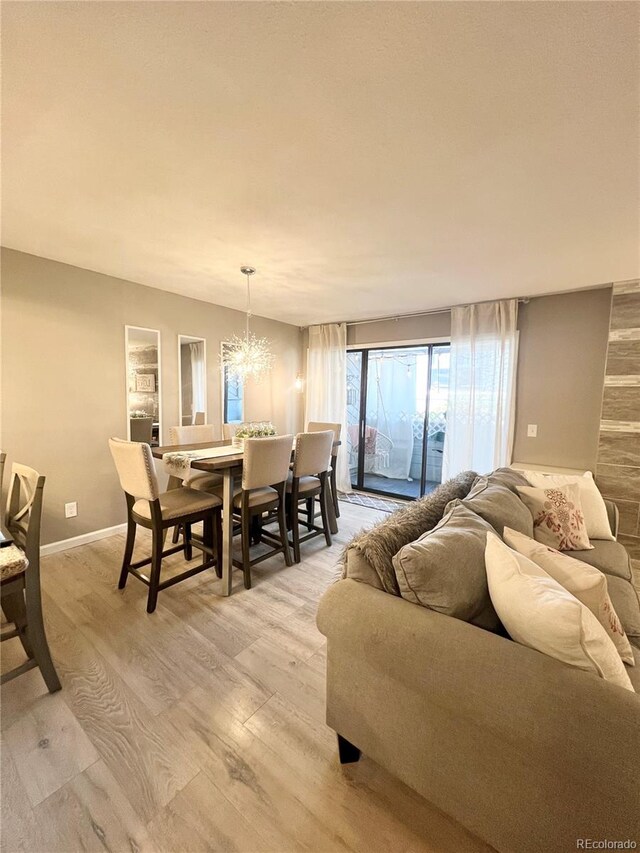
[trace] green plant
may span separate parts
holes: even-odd
[[[277,434],[272,422],[250,422],[252,423],[242,425],[236,430],[235,437],[238,438],[251,438],[273,436]]]

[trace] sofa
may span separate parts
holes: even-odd
[[[606,572],[611,597],[632,645],[636,667],[626,667],[637,694],[512,641],[503,629],[490,630],[403,599],[393,577],[393,553],[423,530],[435,527],[452,500],[469,504],[465,499],[478,478],[469,471],[425,499],[397,512],[380,525],[356,538],[346,550],[343,576],[323,594],[316,622],[327,639],[327,723],[337,734],[341,762],[355,762],[363,752],[497,850],[530,853],[580,849],[580,839],[640,842],[640,603],[635,613],[632,569],[625,549],[618,541],[592,540],[593,550],[571,553]],[[507,468],[489,475],[516,494],[516,485],[526,479]],[[617,535],[617,507],[606,503],[612,534]],[[493,529],[502,534],[501,525],[492,517]]]

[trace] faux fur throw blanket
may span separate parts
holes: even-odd
[[[400,594],[392,562],[393,556],[405,545],[415,540],[427,531],[433,529],[443,516],[446,505],[454,499],[466,497],[478,475],[472,471],[466,471],[438,486],[432,493],[397,510],[372,528],[358,534],[347,547],[347,551],[351,548],[356,548],[375,570],[385,590],[396,595]],[[346,575],[346,550],[344,556],[343,578]]]

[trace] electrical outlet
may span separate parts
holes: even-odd
[[[72,518],[77,516],[78,512],[77,506],[77,502],[69,502],[65,504],[65,518]]]
[[[527,437],[537,437],[537,424],[528,424],[527,431]]]

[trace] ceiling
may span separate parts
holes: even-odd
[[[639,276],[638,3],[348,2],[8,2],[3,2],[3,245],[225,306],[244,308],[245,292],[240,264],[255,265],[253,312],[297,324],[384,316],[494,298],[568,290]]]

